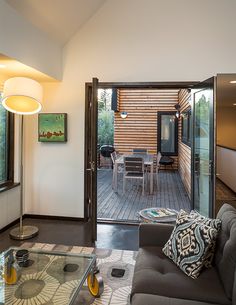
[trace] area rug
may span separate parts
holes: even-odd
[[[91,253],[96,254],[98,267],[101,275],[104,281],[104,291],[101,297],[96,299],[90,295],[86,283],[73,304],[78,305],[126,305],[130,304],[129,300],[133,275],[135,262],[137,254],[137,252],[133,251],[93,248],[89,247],[69,246],[51,244],[33,243],[26,242],[21,247],[26,249],[29,248],[41,249],[49,251],[59,251],[75,253],[84,253],[89,254]],[[40,302],[40,298],[34,295],[35,305],[64,305],[63,297],[56,301]],[[111,276],[111,272],[113,268],[121,268],[125,270],[125,275],[121,278],[116,278]],[[20,298],[20,295],[14,304],[25,304]],[[31,304],[28,298],[27,304]],[[18,297],[16,293],[14,297]]]

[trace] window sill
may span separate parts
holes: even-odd
[[[20,183],[11,183],[9,184],[1,187],[0,185],[0,193],[7,191],[16,187],[20,185]]]

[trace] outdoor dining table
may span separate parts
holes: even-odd
[[[150,154],[129,154],[125,155],[119,155],[115,161],[114,168],[115,173],[114,178],[114,191],[117,192],[118,190],[118,166],[120,165],[124,165],[124,158],[127,157],[142,157],[144,162],[144,166],[150,166],[150,174],[149,172],[150,177],[149,182],[150,180],[150,194],[154,193],[153,192],[153,179],[154,165],[154,161],[153,163],[154,156]]]

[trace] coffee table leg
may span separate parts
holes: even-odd
[[[102,278],[96,265],[95,265],[91,272],[88,276],[87,278],[88,288],[90,292],[92,295],[93,296],[97,298],[100,297],[104,290],[104,283]]]

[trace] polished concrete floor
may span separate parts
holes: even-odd
[[[91,241],[91,231],[90,224],[77,221],[60,220],[36,219],[26,218],[28,219],[24,219],[24,224],[33,225],[37,226],[39,229],[39,235],[27,241],[31,242],[59,244],[64,245],[72,245],[92,247],[112,249],[137,250],[138,248],[138,226],[118,224],[115,225],[111,224],[98,224],[97,230],[99,235],[95,246]],[[0,234],[0,252],[11,246],[20,246],[23,242],[13,240],[9,238],[9,234],[10,228]]]

